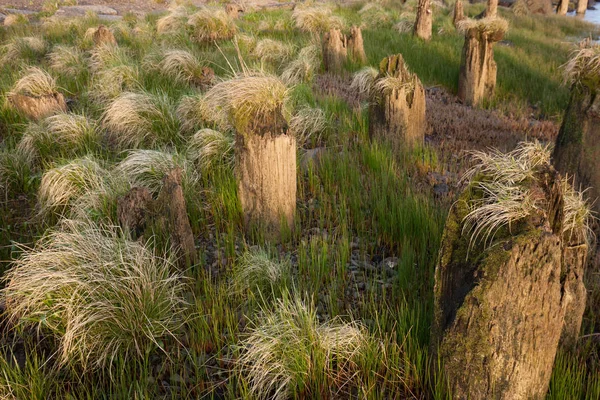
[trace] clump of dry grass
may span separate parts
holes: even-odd
[[[26,193],[30,188],[32,179],[31,179],[33,172],[30,165],[30,160],[20,152],[11,150],[4,149],[0,151],[0,187],[4,192],[5,196],[9,193]]]
[[[302,108],[290,119],[289,126],[289,132],[296,137],[298,147],[304,147],[309,142],[314,143],[320,141],[320,135],[324,132],[328,125],[328,120],[324,112],[319,108],[307,107]]]
[[[243,74],[218,83],[206,92],[201,106],[206,108],[203,114],[211,112],[215,115],[215,120],[227,121],[240,132],[244,132],[246,127],[253,119],[268,115],[279,110],[285,115],[287,113],[286,106],[288,94],[288,88],[279,78],[267,75],[255,75]]]
[[[415,87],[416,81],[416,76],[412,75],[412,79],[401,76],[386,75],[376,80],[373,87],[373,91],[378,94],[384,95],[388,95],[395,91],[398,91],[404,89],[407,91],[412,91]]]
[[[157,194],[162,187],[162,181],[165,175],[176,168],[182,169],[182,186],[185,192],[195,188],[199,181],[199,175],[193,164],[189,162],[185,155],[158,150],[132,150],[128,154],[115,168],[114,173],[118,176],[124,177],[128,181],[131,186],[140,186],[148,188],[152,193]]]
[[[25,75],[18,80],[9,94],[19,94],[34,97],[42,97],[56,93],[58,88],[55,80],[52,76],[42,69],[38,67],[30,67],[25,70]]]
[[[185,29],[189,16],[188,9],[183,6],[178,6],[171,8],[170,12],[166,15],[157,20],[156,25],[156,30],[159,35],[170,34],[181,32]]]
[[[260,296],[269,296],[276,293],[284,291],[291,280],[291,264],[289,259],[280,260],[273,257],[263,248],[257,247],[248,250],[242,255],[234,265],[232,273],[231,287],[233,292],[240,294],[251,293],[257,294]]]
[[[108,44],[104,44],[94,48],[91,52],[90,61],[90,67],[94,73],[95,72],[112,67],[120,65],[128,65],[132,64],[131,59],[124,48]]]
[[[33,249],[26,249],[5,277],[6,287],[1,291],[6,303],[6,313],[9,319],[20,326],[32,326],[54,334],[59,340],[59,360],[61,364],[77,365],[92,369],[111,367],[111,363],[118,357],[143,359],[151,351],[160,347],[159,340],[172,335],[181,325],[181,315],[185,302],[183,297],[184,285],[182,277],[171,274],[172,260],[154,255],[152,250],[142,243],[125,240],[118,227],[98,226],[89,222],[65,220],[58,229],[52,231],[42,238]]]
[[[365,24],[369,27],[374,28],[383,26],[391,24],[393,17],[391,11],[387,9],[380,4],[371,2],[367,2],[358,12],[359,16],[360,15],[362,23]]]
[[[523,0],[517,0],[512,4],[511,9],[514,15],[519,16],[525,16],[530,14],[530,11],[525,1]]]
[[[536,142],[523,142],[514,151],[504,154],[496,150],[487,153],[483,152],[472,152],[475,165],[463,176],[464,180],[474,180],[474,188],[481,192],[481,196],[470,200],[470,210],[464,219],[463,233],[470,232],[470,246],[481,239],[485,245],[492,242],[495,235],[501,228],[508,227],[546,208],[546,200],[533,190],[531,183],[538,179],[537,175],[541,169],[549,167],[551,156],[549,146],[544,146]],[[571,188],[567,188],[568,183],[563,181],[565,201],[565,217],[564,234],[576,234],[580,237],[587,237],[589,232],[588,222],[589,210],[582,197]]]
[[[4,27],[11,27],[13,26],[27,24],[29,21],[25,15],[19,14],[7,14],[3,22]]]
[[[321,6],[317,7],[301,8],[297,7],[293,12],[292,17],[295,21],[296,27],[303,31],[317,35],[328,31],[333,28],[343,29],[345,25],[344,21],[341,17],[333,15],[332,10],[325,6]]]
[[[376,79],[380,72],[376,68],[369,66],[367,66],[358,71],[354,74],[353,79],[351,85],[351,89],[355,90],[362,95],[369,95],[373,89]]]
[[[55,72],[71,76],[78,76],[87,69],[87,60],[84,53],[78,47],[59,45],[54,47],[48,55],[49,63],[50,68]]]
[[[562,187],[564,203],[563,235],[570,240],[578,233],[580,241],[582,239],[589,243],[594,236],[594,233],[591,227],[593,218],[595,219],[590,207],[584,197],[584,192],[577,191],[569,181],[568,176],[562,179]]]
[[[210,121],[212,116],[218,116],[222,114],[205,114],[207,108],[204,104],[204,96],[200,94],[196,95],[182,97],[177,107],[176,113],[181,125],[182,131],[190,134]],[[224,127],[227,129],[227,120],[214,122],[214,125]]]
[[[319,67],[321,63],[321,51],[320,47],[314,45],[310,45],[301,49],[297,57],[287,65],[281,75],[282,80],[287,84],[290,85],[306,82],[310,82],[315,72]]]
[[[394,28],[397,32],[402,33],[412,33],[414,30],[414,25],[416,17],[415,15],[411,14],[406,14],[402,16],[394,26]]]
[[[223,10],[212,10],[207,8],[203,8],[194,14],[190,16],[187,22],[191,32],[190,34],[192,39],[200,43],[211,43],[216,41],[225,40],[233,38],[237,31],[237,27],[234,20]]]
[[[181,83],[189,83],[201,80],[203,73],[203,67],[205,67],[205,63],[198,59],[190,51],[179,49],[171,49],[169,50],[160,50],[148,54],[144,60],[143,66],[145,70],[152,71],[157,71],[162,75]]]
[[[211,171],[215,165],[221,165],[227,168],[233,168],[234,162],[234,148],[235,140],[233,134],[220,132],[209,128],[205,128],[196,132],[190,140],[188,144],[187,153],[188,158],[197,165],[200,171]]]
[[[258,58],[263,62],[278,63],[282,63],[289,59],[294,54],[294,47],[287,43],[280,41],[266,38],[258,41],[253,51],[253,55]]]
[[[245,52],[249,54],[253,52],[255,48],[258,41],[257,37],[253,35],[249,34],[240,34],[238,33],[235,37],[235,43],[239,46],[240,50]]]
[[[174,107],[166,95],[154,95],[147,93],[141,93],[125,92],[112,101],[105,110],[102,119],[102,124],[108,134],[109,139],[119,148],[135,148],[142,145],[155,146],[160,144],[169,145],[180,140],[178,123],[175,114]]]
[[[47,171],[43,174],[38,192],[38,209],[41,216],[52,214],[64,215],[70,208],[74,201],[87,192],[96,191],[102,188],[105,183],[104,178],[108,172],[95,160],[86,156],[85,158],[75,159],[64,165],[53,168]]]
[[[41,58],[47,53],[48,45],[44,39],[36,37],[16,37],[0,47],[0,54],[2,54],[0,61],[3,64],[15,65],[25,60],[32,60]]]
[[[44,160],[51,159],[52,157],[73,155],[86,150],[97,148],[99,144],[100,136],[96,128],[95,124],[86,117],[81,115],[66,113],[61,113],[49,117],[38,123],[34,122],[30,123],[24,133],[22,138],[17,147],[17,151],[23,154],[30,163],[35,163],[40,159]]]
[[[92,100],[104,106],[116,98],[123,93],[141,89],[141,85],[139,81],[139,71],[136,66],[124,65],[116,65],[116,66],[100,70],[93,75],[88,94]]]
[[[492,38],[501,38],[508,30],[508,22],[504,19],[496,17],[488,18],[487,17],[478,20],[467,18],[458,22],[457,26],[457,30],[461,33],[465,34],[470,31],[477,30],[482,35],[486,35]]]
[[[600,46],[587,41],[577,50],[573,54],[569,61],[563,66],[565,83],[573,85],[583,85],[595,89],[600,86]]]
[[[364,328],[357,323],[346,323],[336,320],[323,324],[319,324],[315,309],[311,304],[307,304],[297,297],[291,299],[285,298],[276,300],[272,310],[264,310],[241,344],[242,353],[237,362],[239,372],[247,381],[252,395],[260,399],[287,399],[299,393],[309,393],[315,382],[321,382],[323,390],[329,390],[333,393],[352,383],[358,377],[357,364],[362,353],[369,345],[369,338]]]

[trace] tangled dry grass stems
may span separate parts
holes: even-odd
[[[70,76],[78,76],[87,69],[87,60],[83,51],[78,48],[73,46],[58,45],[53,47],[52,51],[48,54],[49,64],[50,67],[54,72]]]
[[[345,21],[341,17],[333,15],[332,10],[325,6],[303,8],[297,7],[293,12],[292,17],[294,20],[297,28],[303,31],[318,35],[328,31],[333,28],[343,29],[345,25]]]
[[[114,174],[122,177],[129,182],[130,186],[140,186],[149,189],[151,193],[158,194],[163,185],[163,180],[164,176],[174,169],[180,168],[182,172],[182,186],[185,192],[189,192],[198,186],[200,176],[193,164],[189,162],[184,154],[173,153],[159,150],[140,150],[131,150],[125,158],[114,168]]]
[[[16,65],[23,61],[40,58],[44,56],[48,48],[46,41],[44,39],[36,37],[14,37],[5,44],[0,47],[0,54],[2,54],[0,61],[3,64]]]
[[[188,159],[197,165],[199,170],[209,172],[217,165],[221,165],[227,168],[232,169],[234,165],[234,149],[235,139],[233,135],[229,133],[225,133],[208,128],[204,128],[195,133],[188,143],[187,154]]]
[[[573,54],[569,61],[563,66],[564,74],[564,80],[566,84],[570,84],[583,85],[595,90],[600,84],[600,46],[594,43],[586,42],[577,50]]]
[[[297,297],[291,298],[276,299],[273,310],[265,310],[241,344],[242,353],[237,362],[241,375],[247,379],[252,395],[260,399],[284,399],[311,392],[318,381],[323,385],[323,390],[328,390],[333,393],[351,384],[357,377],[357,363],[362,353],[368,346],[369,339],[364,328],[357,323],[346,323],[336,320],[323,324],[319,324],[315,309],[311,304],[307,304]]]
[[[38,123],[34,122],[30,123],[24,133],[22,138],[17,147],[17,151],[24,155],[28,162],[32,165],[36,164],[40,159],[45,160],[60,156],[71,156],[75,155],[79,152],[83,152],[97,148],[100,141],[100,135],[94,123],[85,116],[76,114],[65,113],[61,113],[49,117]]]
[[[530,11],[528,7],[526,2],[523,0],[516,0],[511,7],[511,9],[514,15],[519,16],[525,16],[530,14]]]
[[[73,203],[75,201],[87,192],[97,191],[103,188],[105,184],[104,178],[108,173],[97,161],[89,157],[85,157],[70,161],[66,164],[50,169],[43,174],[38,192],[38,212],[40,216],[44,217],[51,214],[66,215]]]
[[[103,106],[107,106],[112,101],[123,93],[141,89],[141,85],[139,79],[139,71],[136,66],[124,65],[117,65],[112,67],[100,70],[93,75],[90,87],[89,95],[92,100]]]
[[[277,77],[263,74],[257,75],[244,74],[235,76],[230,79],[218,83],[206,92],[203,100],[200,104],[204,109],[201,115],[207,115],[212,112],[216,121],[227,121],[240,132],[245,132],[247,125],[253,120],[280,110],[284,115],[287,113],[286,106],[288,95],[288,87]]]
[[[147,93],[141,93],[125,92],[112,101],[106,109],[103,115],[102,122],[103,127],[107,130],[108,136],[118,148],[135,148],[144,145],[152,146],[172,144],[180,140],[179,126],[175,114],[174,106],[166,95],[154,95]]]
[[[133,64],[129,55],[125,49],[118,46],[108,44],[104,44],[94,48],[91,52],[90,61],[90,67],[93,72],[97,72],[101,70],[120,65],[129,65]]]
[[[203,8],[189,17],[187,24],[190,28],[190,32],[191,38],[199,43],[211,43],[216,41],[225,40],[233,38],[237,31],[237,27],[234,20],[223,10],[215,10],[207,8]]]
[[[470,233],[470,247],[479,240],[483,241],[484,245],[491,243],[496,233],[504,227],[508,227],[546,207],[545,200],[530,188],[541,168],[550,166],[551,154],[549,146],[544,146],[537,142],[523,142],[514,150],[505,154],[495,150],[488,152],[473,152],[472,156],[476,164],[464,175],[463,179],[476,182],[474,188],[481,192],[481,196],[470,200],[470,211],[464,219],[463,233]],[[563,234],[589,238],[589,225],[590,211],[581,194],[575,191],[565,179],[563,183],[565,203],[565,221]]]
[[[477,20],[468,18],[458,22],[457,29],[460,33],[466,34],[470,31],[475,30],[481,35],[485,35],[490,38],[494,39],[503,37],[508,30],[508,21],[499,17],[486,18],[488,17]]]
[[[189,13],[187,8],[183,6],[177,6],[172,8],[168,14],[158,19],[156,23],[156,30],[159,35],[171,34],[181,32],[185,29],[186,24],[189,17]]]
[[[291,264],[288,259],[280,260],[273,257],[264,249],[259,247],[250,249],[243,254],[234,265],[231,284],[232,291],[239,294],[253,293],[259,296],[269,297],[286,289],[287,285],[291,279]]]
[[[314,45],[310,45],[301,49],[297,57],[286,66],[281,75],[281,79],[288,85],[292,85],[311,81],[315,73],[319,69],[321,62],[321,47]]]
[[[394,28],[397,32],[402,33],[410,33],[414,31],[414,24],[415,18],[405,17],[399,20],[394,26]]]
[[[159,50],[151,53],[146,56],[142,65],[146,71],[157,71],[162,75],[177,82],[184,83],[189,83],[200,80],[203,74],[203,68],[206,64],[200,60],[189,51],[181,49],[168,49],[166,50]]]
[[[266,38],[258,41],[253,51],[253,55],[263,62],[272,63],[282,63],[288,60],[294,54],[294,48],[291,44],[276,40]]]
[[[375,67],[367,66],[358,71],[354,74],[353,79],[351,85],[351,89],[355,90],[362,95],[370,96],[371,91],[372,91],[375,84],[376,79],[379,74],[379,72]]]
[[[58,88],[55,80],[49,73],[38,67],[30,67],[25,70],[25,75],[18,80],[9,94],[19,94],[34,97],[42,97],[56,93]]]
[[[55,335],[59,340],[60,346],[58,355],[60,364],[78,365],[92,369],[107,367],[118,357],[143,359],[154,349],[160,348],[159,340],[173,334],[181,324],[184,285],[181,277],[171,274],[171,260],[156,256],[144,244],[126,240],[118,228],[79,221],[64,220],[59,229],[52,231],[39,241],[34,249],[26,249],[5,277],[6,286],[2,291],[8,317],[20,326],[33,326]]]
[[[309,143],[319,143],[321,134],[326,130],[328,124],[328,120],[323,110],[319,108],[307,107],[300,108],[291,118],[289,124],[289,132],[296,137],[298,147],[303,147]]]

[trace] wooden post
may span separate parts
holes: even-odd
[[[237,132],[235,153],[236,161],[236,174],[238,182],[238,194],[244,214],[246,229],[251,230],[257,227],[263,231],[268,238],[279,239],[283,232],[282,228],[289,231],[293,230],[296,205],[296,156],[297,150],[296,139],[292,136],[287,134],[287,124],[280,109],[268,115],[255,116],[255,121],[243,132]]]
[[[414,27],[414,35],[424,40],[430,40],[432,33],[432,11],[431,7],[430,0],[419,0],[418,3],[415,26]]]
[[[408,70],[400,54],[384,58],[380,64],[380,73],[375,82],[387,76],[398,77],[407,84],[398,89],[394,89],[388,93],[374,93],[370,103],[369,113],[370,117],[369,132],[371,138],[390,142],[396,150],[413,147],[423,143],[426,124],[425,111],[425,94],[423,86],[417,76]]]
[[[329,72],[341,72],[348,55],[348,45],[346,36],[337,28],[333,28],[324,34],[322,42],[323,61],[325,70]]]
[[[476,28],[472,28],[466,31],[461,61],[461,66],[459,78],[458,97],[464,102],[469,105],[477,105],[485,98],[489,98],[493,97],[495,91],[497,71],[497,66],[494,58],[493,45],[503,37],[503,32],[489,33],[484,30]]]
[[[347,42],[348,44],[348,52],[352,61],[356,62],[360,64],[365,64],[367,61],[366,53],[365,53],[362,35],[361,28],[357,26],[352,26]]]

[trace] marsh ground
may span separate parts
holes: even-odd
[[[3,337],[0,382],[0,397],[25,399],[74,398],[253,398],[260,376],[270,376],[291,398],[447,398],[443,375],[429,351],[429,332],[432,318],[433,272],[447,211],[460,188],[459,178],[470,163],[465,151],[493,147],[511,151],[522,140],[554,141],[569,95],[560,71],[579,39],[597,35],[597,27],[569,18],[514,15],[509,9],[500,10],[511,26],[505,40],[497,45],[498,85],[496,98],[475,109],[461,104],[455,96],[463,37],[453,28],[450,8],[435,4],[434,34],[430,43],[417,40],[404,27],[414,19],[415,2],[405,4],[330,6],[331,16],[343,18],[346,24],[362,24],[368,64],[376,67],[382,58],[399,52],[427,87],[427,119],[429,124],[424,147],[398,155],[386,145],[369,141],[366,98],[350,89],[352,74],[362,67],[349,63],[341,75],[326,74],[311,57],[319,34],[298,29],[289,9],[249,12],[236,22],[237,44],[226,38],[216,44],[196,42],[197,32],[185,25],[196,8],[180,8],[166,24],[161,15],[131,16],[109,24],[120,46],[114,50],[95,49],[85,32],[101,23],[94,15],[75,20],[36,19],[0,30],[4,59],[0,69],[0,91],[5,98],[32,65],[48,71],[58,90],[66,95],[70,109],[64,121],[78,121],[67,141],[58,140],[51,121],[32,122],[5,103],[0,112],[2,202],[0,252],[5,269],[57,248],[82,251],[59,258],[79,272],[107,264],[125,265],[136,253],[143,264],[162,265],[166,248],[159,236],[140,245],[115,233],[117,199],[134,186],[148,186],[156,197],[164,172],[176,166],[185,170],[184,193],[200,262],[177,275],[186,285],[172,289],[179,297],[165,301],[179,312],[155,306],[152,295],[128,309],[132,295],[103,303],[109,309],[132,311],[125,319],[141,324],[122,327],[116,317],[106,330],[88,329],[87,341],[64,342],[72,322],[56,304],[65,300],[64,291],[42,292],[36,310]],[[318,115],[322,124],[308,124],[299,160],[319,149],[318,162],[299,167],[296,229],[282,243],[272,244],[257,235],[245,235],[231,159],[232,128],[198,106],[207,90],[193,83],[202,66],[210,66],[220,80],[233,79],[245,66],[281,77],[293,66],[301,77],[291,84],[287,102],[291,115]],[[591,335],[573,351],[558,355],[548,399],[600,398],[598,337]],[[151,341],[141,340],[145,348],[120,347],[109,357],[92,342],[115,337],[127,344],[138,339],[137,330],[152,329]],[[158,315],[171,324],[167,333],[146,325],[135,307],[148,306],[147,315]],[[346,353],[326,340],[331,327],[345,331],[346,349],[359,343],[361,351]],[[599,332],[593,292],[582,334]],[[114,288],[115,297],[123,289],[106,279],[88,293]],[[191,55],[171,64],[162,62],[177,49]],[[470,17],[481,13],[483,5],[466,6]],[[51,267],[57,258],[47,257],[37,262]],[[336,355],[332,363],[316,357],[324,353]],[[50,182],[59,182],[57,191],[48,190]],[[107,243],[97,248],[88,243]]]

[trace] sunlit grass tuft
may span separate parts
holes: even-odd
[[[139,147],[143,145],[150,146],[174,144],[180,140],[179,125],[175,115],[175,108],[170,99],[165,95],[154,95],[147,93],[141,93],[125,92],[112,101],[105,110],[102,121],[103,126],[107,131],[109,139],[119,148],[126,148]]]
[[[209,43],[233,38],[237,31],[237,27],[234,20],[222,9],[215,10],[207,8],[203,8],[194,14],[190,16],[187,23],[190,29],[192,39],[200,43]]]
[[[2,292],[5,299],[8,318],[21,326],[32,326],[54,334],[59,340],[60,346],[58,355],[60,363],[91,368],[110,368],[114,359],[120,357],[142,360],[148,357],[151,351],[161,347],[159,341],[167,336],[172,336],[181,324],[184,285],[180,277],[171,273],[172,264],[170,259],[156,256],[143,243],[127,241],[117,227],[97,226],[88,222],[64,220],[58,229],[52,231],[40,240],[33,249],[27,249],[5,277],[6,285]]]
[[[1,56],[0,60],[2,64],[16,65],[21,62],[26,61],[34,61],[43,57],[48,49],[48,45],[44,39],[37,37],[16,37],[0,47],[0,52]]]
[[[221,165],[231,169],[234,164],[234,146],[235,140],[232,134],[228,133],[223,133],[209,128],[205,128],[196,132],[190,140],[188,144],[187,153],[189,159],[197,165],[199,170],[203,172],[210,172],[216,165]]]

